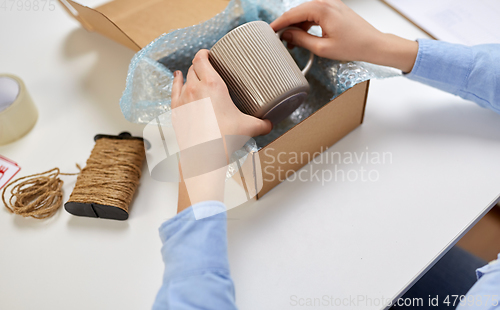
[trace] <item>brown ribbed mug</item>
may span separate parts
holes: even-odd
[[[312,52],[307,65],[301,71],[280,39],[281,35],[288,27],[276,33],[265,21],[254,21],[242,25],[232,30],[219,40],[210,50],[209,59],[211,63],[227,85],[231,96],[235,104],[242,112],[263,119],[269,119],[275,124],[281,121],[298,108],[306,98],[310,90],[310,86],[305,77],[312,64],[313,58]]]

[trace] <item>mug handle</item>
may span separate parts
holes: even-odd
[[[307,63],[303,69],[302,70],[302,74],[305,75],[308,73],[312,66],[314,58],[314,54],[311,52]],[[281,40],[281,37],[284,31],[291,29],[299,30],[304,31],[303,29],[296,27],[286,27],[276,32],[277,37]]]

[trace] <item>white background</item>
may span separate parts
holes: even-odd
[[[391,298],[398,295],[475,221],[489,208],[500,192],[498,177],[500,173],[500,116],[456,97],[400,77],[371,83],[364,124],[326,152],[357,152],[372,151],[393,153],[393,163],[370,167],[379,171],[379,182],[329,182],[323,186],[317,182],[285,182],[266,194],[262,200],[235,208],[229,212],[229,248],[231,268],[236,287],[237,303],[240,309],[296,309],[290,303],[290,297],[311,298],[332,295],[340,298],[363,295],[373,298]],[[49,220],[41,221],[14,216],[4,209],[0,209],[0,309],[149,309],[161,283],[163,268],[157,229],[162,222],[176,214],[177,186],[153,181],[144,166],[144,174],[128,220],[123,222],[75,217],[62,210]],[[28,135],[16,142],[0,148],[0,153],[19,163],[22,168],[20,176],[59,167],[65,172],[76,172],[75,163],[84,164],[94,144],[93,136],[98,133],[116,134],[124,130],[140,136],[143,126],[127,123],[118,107],[132,51],[97,34],[86,32],[57,5],[55,12],[0,11],[0,70],[21,76],[40,111],[38,123]],[[371,0],[350,0],[348,4],[382,31],[395,33],[411,39],[426,36],[407,21],[380,2]],[[76,177],[64,177],[65,200],[69,197]],[[303,169],[334,169],[332,164],[310,164]],[[344,169],[360,169],[361,164],[338,167]]]

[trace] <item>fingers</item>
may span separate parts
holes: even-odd
[[[258,135],[266,135],[270,133],[273,127],[273,125],[271,121],[266,119],[267,120],[262,120],[260,127],[260,130],[258,131]]]
[[[205,49],[201,49],[196,55],[193,60],[193,66],[194,70],[201,81],[208,80],[219,77],[218,73],[215,70],[209,61],[209,51]]]
[[[301,30],[291,29],[283,32],[282,38],[288,43],[294,46],[299,46],[309,50],[313,53],[323,58],[325,52],[324,47],[326,38],[321,38],[310,34]]]
[[[323,11],[320,5],[315,2],[307,2],[293,8],[286,12],[275,20],[269,25],[276,31],[277,31],[288,26],[305,22],[312,22],[316,24],[321,24],[320,21],[323,15]]]
[[[242,124],[245,124],[244,129],[244,134],[253,137],[261,135],[265,135],[269,133],[272,129],[272,124],[270,120],[264,120],[248,115],[245,114],[244,117]]]
[[[319,25],[315,22],[311,22],[307,21],[308,22],[303,22],[298,25],[298,27],[302,29],[307,32],[312,26],[314,26]]]
[[[195,66],[191,65],[188,71],[186,79],[186,84],[194,84],[199,82],[200,80],[195,71],[194,72],[194,67]]]
[[[187,99],[192,101],[195,98],[191,98],[195,95],[196,89],[199,89],[198,88],[200,81],[194,70],[193,66],[190,66],[186,78],[186,82],[182,87],[181,93],[179,98],[184,98],[183,102]]]
[[[181,71],[178,70],[174,72],[174,78],[172,86],[171,95],[171,99],[174,106],[175,106],[180,96],[183,84],[183,76]]]

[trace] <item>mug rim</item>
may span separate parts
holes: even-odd
[[[257,21],[253,21],[242,24],[233,29],[228,32],[215,43],[210,49],[211,50],[216,46],[223,40],[233,32],[240,28],[242,28],[251,24],[263,23],[269,26],[270,28],[270,24],[262,20],[255,20]]]

